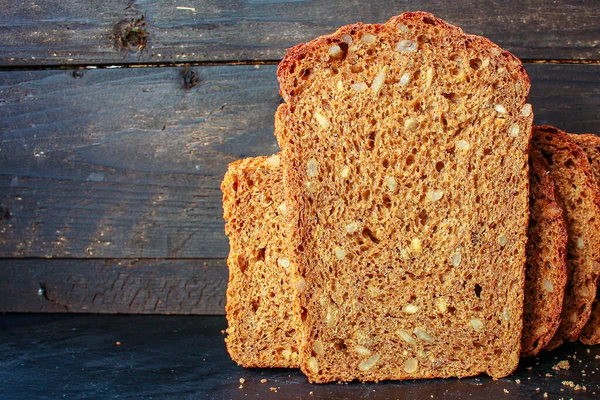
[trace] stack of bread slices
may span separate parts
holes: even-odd
[[[571,135],[549,126],[532,127],[533,109],[527,102],[530,83],[521,61],[485,38],[464,34],[462,30],[422,11],[396,16],[383,25],[356,24],[290,49],[278,68],[281,95],[285,101],[276,112],[275,133],[282,152],[276,155],[232,162],[223,182],[225,228],[230,242],[226,345],[233,360],[244,367],[300,367],[311,382],[461,377],[486,373],[494,377],[505,377],[516,368],[519,358],[557,347],[563,342],[579,340],[587,344],[600,344],[600,307],[595,300],[600,258],[600,204],[596,179],[600,179],[600,138],[593,135]]]

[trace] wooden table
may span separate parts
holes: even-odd
[[[433,0],[427,1],[181,0],[150,1],[0,0],[0,233],[0,312],[123,313],[223,315],[227,271],[224,259],[229,248],[223,230],[220,183],[228,162],[241,158],[278,152],[273,132],[273,114],[281,100],[274,71],[286,48],[334,30],[339,26],[358,21],[381,22],[404,11],[425,9],[469,32],[486,36],[523,59],[532,81],[531,98],[537,124],[552,124],[571,132],[600,132],[600,4],[595,1],[517,1],[483,2]]]
[[[110,399],[115,398],[180,399],[335,399],[428,400],[433,399],[506,400],[545,399],[544,392],[548,399],[598,399],[600,395],[600,346],[588,348],[582,345],[567,345],[540,357],[523,360],[517,371],[508,378],[496,380],[484,376],[464,379],[443,379],[393,382],[310,385],[299,370],[281,369],[244,369],[231,361],[225,350],[222,331],[227,326],[223,316],[95,315],[68,314],[22,315],[11,314],[0,318],[0,399]],[[554,370],[554,366],[565,359],[570,365],[569,370]]]

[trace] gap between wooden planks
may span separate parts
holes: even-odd
[[[169,0],[158,2],[134,2],[122,0],[109,0],[101,2],[84,2],[73,0],[50,0],[28,3],[0,0],[0,65],[9,66],[20,65],[31,66],[51,64],[55,65],[164,62],[182,62],[248,60],[274,60],[282,57],[286,48],[336,30],[340,26],[361,21],[368,23],[383,23],[391,17],[406,11],[425,10],[463,28],[465,32],[485,36],[521,58],[540,59],[600,59],[597,44],[600,22],[600,9],[595,2],[568,1],[558,2],[535,0],[524,2],[486,2],[430,0],[370,2],[324,1],[253,1],[237,2],[198,0],[186,0],[183,10],[180,0]]]
[[[225,293],[228,276],[225,260],[150,260],[146,259],[136,260],[80,260],[59,259],[55,260],[0,260],[0,312],[58,312],[156,314],[191,314],[224,315]]]
[[[281,60],[242,60],[240,61],[234,61],[180,62],[174,62],[164,63],[160,62],[150,63],[121,63],[103,64],[57,65],[53,64],[24,66],[0,66],[0,71],[25,71],[48,70],[80,70],[103,69],[138,68],[163,68],[178,67],[189,68],[200,67],[223,66],[253,66],[278,65]],[[600,65],[600,60],[574,59],[520,59],[525,64],[546,64],[553,65],[557,64],[574,65],[582,64],[587,65]]]

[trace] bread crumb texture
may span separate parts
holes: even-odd
[[[428,13],[405,13],[381,25],[354,24],[289,50],[277,71],[284,101],[276,113],[276,133],[282,153],[287,209],[286,229],[294,279],[303,284],[295,288],[300,366],[311,382],[429,378],[476,375],[483,372],[495,377],[507,376],[517,367],[521,339],[528,213],[528,152],[533,114],[525,102],[531,85],[520,60],[484,38],[468,35]]]
[[[269,157],[260,157],[242,160],[230,164],[222,184],[225,231],[229,238],[230,252],[228,257],[229,277],[226,310],[228,324],[226,342],[228,351],[234,361],[245,367],[298,367],[295,322],[292,317],[292,307],[293,291],[291,287],[290,262],[287,256],[285,237],[280,222],[285,218],[286,208],[282,193],[283,186],[279,154]]]

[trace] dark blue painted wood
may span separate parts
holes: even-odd
[[[222,331],[227,326],[224,317],[48,315],[7,315],[0,315],[0,399],[139,399],[351,399],[358,398],[381,399],[542,399],[545,391],[550,398],[598,399],[600,392],[600,348],[569,345],[535,359],[525,360],[513,376],[495,381],[487,377],[399,382],[310,385],[298,370],[272,369],[244,369],[234,364],[226,353]],[[555,371],[551,368],[560,360],[568,360],[571,366],[568,371]],[[575,391],[561,382],[569,381],[586,386],[586,390]],[[240,378],[246,379],[240,389]]]

